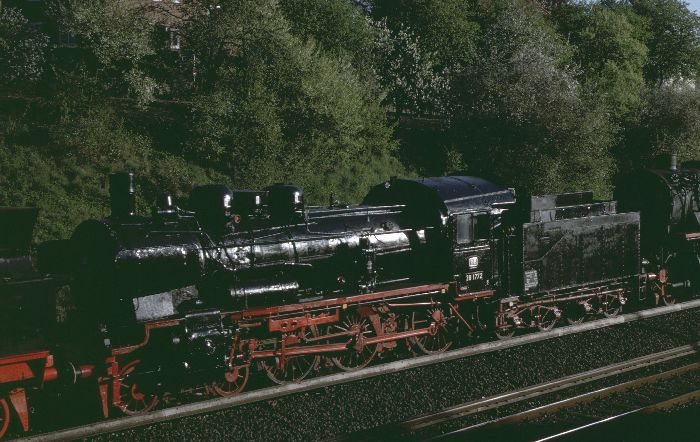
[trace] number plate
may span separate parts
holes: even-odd
[[[483,280],[483,272],[476,272],[472,273],[469,273],[465,274],[465,282],[477,281],[478,280]]]

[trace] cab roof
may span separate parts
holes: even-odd
[[[373,205],[402,204],[407,206],[424,204],[426,208],[437,206],[444,214],[448,214],[489,209],[495,204],[506,204],[515,202],[515,196],[513,190],[499,186],[482,178],[467,176],[449,176],[445,177],[430,177],[410,179],[401,179],[393,178],[389,181],[372,188],[362,204]]]

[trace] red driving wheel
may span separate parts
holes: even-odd
[[[143,414],[149,412],[158,404],[159,398],[150,388],[138,379],[139,372],[137,368],[142,361],[136,359],[121,367],[118,378],[119,384],[119,400],[118,407],[125,415],[134,415]]]
[[[9,407],[5,399],[0,399],[0,439],[4,436],[8,428],[10,420],[10,412]]]

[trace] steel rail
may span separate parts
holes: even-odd
[[[624,419],[634,415],[643,414],[650,414],[662,410],[671,408],[695,400],[700,400],[700,389],[695,391],[676,396],[672,398],[647,406],[604,418],[600,420],[571,429],[552,435],[539,439],[535,442],[543,442],[556,439],[562,437],[568,436],[574,433],[591,429],[606,424]]]
[[[556,328],[545,332],[538,332],[505,340],[478,344],[437,354],[422,356],[369,367],[354,371],[337,373],[293,383],[246,392],[232,397],[220,398],[181,405],[156,411],[143,415],[120,418],[27,437],[18,440],[30,442],[42,442],[72,440],[139,427],[199,414],[209,413],[242,405],[331,386],[398,372],[420,367],[482,354],[579,333],[600,329],[691,309],[700,308],[700,299],[635,312],[604,319]]]
[[[412,431],[462,417],[471,414],[477,413],[534,398],[565,389],[607,378],[624,373],[697,353],[700,346],[700,342],[692,345],[686,345],[669,350],[633,359],[619,363],[573,375],[506,393],[470,402],[446,409],[439,412],[421,416],[405,421],[398,425],[399,428]],[[552,411],[571,404],[593,399],[627,389],[637,385],[699,369],[700,363],[695,363],[680,368],[587,393],[510,416],[498,419],[499,423],[510,422],[520,418],[537,416],[541,413]],[[496,421],[491,421],[467,428],[469,429],[497,422]],[[456,430],[463,431],[468,429]]]
[[[456,435],[465,435],[471,431],[520,422],[571,407],[571,406],[589,402],[621,392],[662,380],[667,379],[700,369],[700,362],[687,365],[644,377],[578,395],[572,397],[500,418],[469,426],[438,436],[430,440],[436,440]],[[612,370],[609,374],[601,376],[594,374],[589,381],[593,381],[612,376],[628,371],[663,362],[697,352],[697,349],[688,353],[679,351],[676,356],[661,357],[657,360],[651,360],[644,362],[640,358],[641,365],[634,367],[626,367],[619,371],[614,370],[615,366],[610,366]],[[544,388],[541,392],[533,394],[525,393],[517,400],[506,401],[474,411],[479,412],[543,395],[580,384],[580,382],[551,389]],[[464,416],[471,413],[463,413],[455,418]],[[626,412],[618,416],[622,416],[630,412]],[[677,348],[680,350],[688,346]]]

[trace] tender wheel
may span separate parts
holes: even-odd
[[[233,396],[241,392],[246,386],[249,376],[249,368],[248,364],[243,366],[238,366],[234,367],[230,370],[225,371],[221,380],[214,381],[211,386],[214,392],[220,396],[225,397]]]
[[[285,384],[291,382],[297,382],[302,380],[315,371],[319,364],[320,360],[320,356],[316,355],[300,355],[298,356],[287,357],[283,367],[278,366],[278,358],[260,361],[260,366],[266,373],[270,380],[278,384]],[[315,329],[307,329],[299,334],[300,339],[316,336]]]
[[[558,319],[557,312],[555,308],[543,306],[537,306],[533,308],[532,313],[535,319],[536,324],[537,328],[541,331],[548,331],[552,329],[555,325]]]
[[[668,288],[666,284],[659,284],[656,288],[656,295],[658,300],[665,305],[672,305],[676,303],[676,299]]]
[[[10,412],[9,407],[5,399],[0,399],[0,438],[2,438],[6,432],[8,428],[10,420]]]
[[[578,314],[580,315],[572,316],[567,316],[567,320],[568,324],[573,325],[581,324],[584,320],[586,316]]]
[[[565,307],[564,314],[569,325],[574,325],[579,324],[584,321],[586,316],[584,308],[578,303],[570,303]]]
[[[362,368],[368,365],[373,359],[377,352],[377,344],[372,345],[364,345],[361,351],[357,351],[353,345],[346,351],[339,355],[330,359],[335,366],[344,371],[350,371]],[[357,313],[349,313],[340,324],[334,324],[329,326],[327,330],[327,334],[331,334],[349,331],[359,332],[365,338],[370,337],[375,335],[373,328],[368,318],[359,316]],[[352,342],[352,339],[348,339],[348,343]]]
[[[622,309],[622,305],[620,299],[618,295],[605,295],[602,299],[601,305],[600,307],[601,311],[605,317],[613,317],[619,314]]]
[[[435,332],[431,334],[415,337],[409,339],[410,344],[416,347],[426,354],[432,354],[446,351],[452,345],[452,341],[449,337],[449,333],[447,329],[447,316],[442,308],[439,307],[435,308],[430,308],[420,312],[413,312],[411,324],[413,330],[425,328],[435,323]]]
[[[654,290],[657,300],[657,304],[662,303],[665,305],[672,305],[676,303],[676,299],[673,295],[671,290],[669,290],[669,285],[667,284],[669,281],[668,277],[668,273],[666,269],[661,269],[659,272],[659,281],[655,285]]]
[[[660,297],[661,301],[666,305],[672,305],[676,304],[676,298],[672,295],[667,292],[662,296]]]
[[[516,329],[513,327],[502,329],[504,328],[496,328],[494,332],[495,336],[500,340],[506,340],[511,338],[514,336]]]
[[[152,410],[158,404],[159,398],[151,386],[143,382],[139,382],[139,374],[137,367],[141,364],[141,360],[136,359],[123,366],[120,370],[117,381],[119,382],[119,401],[117,406],[125,415],[137,415],[146,413]]]

